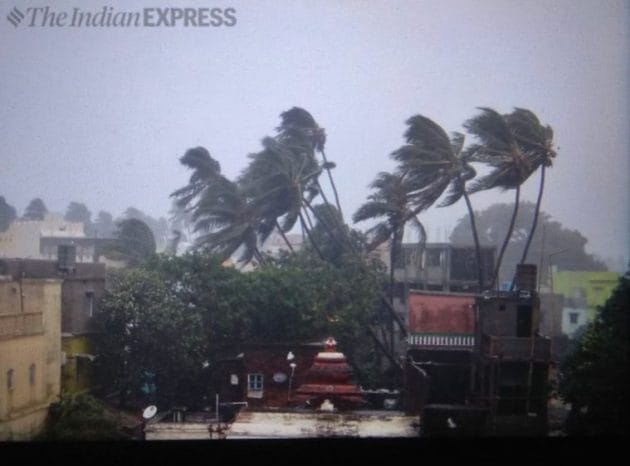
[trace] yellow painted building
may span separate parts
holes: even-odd
[[[7,277],[0,277],[0,441],[13,440],[28,440],[41,431],[44,425],[49,405],[57,400],[60,392],[61,337],[61,293],[62,281],[57,279],[22,279],[17,281]]]
[[[562,331],[571,336],[580,327],[594,320],[598,306],[603,306],[618,284],[619,276],[616,272],[602,271],[562,271],[552,270],[552,276],[551,287],[553,292],[564,296],[564,307],[562,321]]]

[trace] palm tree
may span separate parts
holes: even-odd
[[[209,182],[221,172],[220,163],[213,158],[205,147],[195,147],[187,150],[183,156],[179,159],[182,164],[193,171],[188,185],[172,193],[171,196],[175,198],[177,207],[195,207],[190,205],[196,198],[198,200],[203,191],[207,188]]]
[[[511,114],[502,115],[490,108],[481,108],[480,114],[467,121],[464,125],[469,132],[476,136],[479,142],[468,149],[470,160],[485,163],[493,168],[490,173],[475,181],[471,187],[470,192],[496,188],[504,190],[515,189],[515,203],[507,234],[501,248],[492,281],[492,287],[496,283],[503,256],[512,234],[518,212],[520,197],[520,187],[538,167],[545,167],[550,165],[555,153],[552,148],[553,131],[549,126],[543,127],[533,113],[524,109],[515,109]],[[544,184],[544,169],[542,169],[537,208],[538,213]],[[531,237],[526,244],[521,262],[525,261]],[[535,230],[538,215],[535,216],[530,234]]]
[[[172,193],[171,197],[175,197],[177,206],[191,212],[195,233],[202,233],[195,241],[195,247],[209,250],[218,253],[225,259],[229,257],[241,247],[244,249],[238,261],[249,262],[254,256],[261,263],[265,262],[258,250],[257,235],[259,219],[254,207],[246,199],[236,184],[224,177],[221,173],[220,164],[214,160],[204,147],[189,149],[179,161],[194,170],[188,185]]]
[[[516,108],[512,113],[506,116],[509,125],[518,143],[522,148],[527,158],[531,165],[533,172],[540,167],[540,180],[538,193],[534,216],[520,262],[521,264],[525,262],[537,225],[544,188],[546,168],[552,166],[552,159],[557,155],[553,148],[553,130],[549,125],[543,126],[535,114],[527,109]]]
[[[273,138],[264,138],[262,151],[249,155],[250,162],[237,181],[245,196],[257,210],[260,218],[258,232],[261,243],[265,241],[274,229],[278,230],[291,250],[291,245],[285,234],[293,228],[298,219],[306,228],[302,212],[304,200],[312,199],[318,191],[314,184],[321,171],[312,151],[294,140],[279,141]]]
[[[501,247],[490,286],[494,286],[497,280],[501,262],[514,228],[520,200],[520,187],[532,172],[531,162],[523,152],[512,131],[506,117],[489,108],[480,108],[481,113],[464,123],[464,127],[480,141],[469,147],[467,153],[468,158],[473,161],[482,162],[493,168],[489,173],[479,178],[472,183],[469,193],[496,188],[503,190],[515,189],[515,201],[514,208],[506,236]]]
[[[309,146],[315,151],[321,154],[323,161],[322,168],[326,170],[331,187],[333,191],[336,206],[343,221],[343,214],[340,203],[337,189],[331,173],[331,169],[336,168],[334,162],[328,162],[324,149],[326,138],[325,130],[319,126],[315,120],[309,112],[299,107],[295,107],[280,114],[282,122],[278,128],[278,138],[280,141],[289,140],[295,140]],[[320,185],[320,192],[326,203],[329,203]]]
[[[368,196],[368,201],[357,210],[353,217],[353,222],[357,222],[382,218],[384,219],[371,228],[367,232],[371,239],[368,248],[373,249],[389,239],[391,240],[390,255],[390,302],[393,307],[395,284],[394,270],[398,259],[399,251],[402,251],[402,242],[405,226],[409,222],[422,233],[421,237],[425,238],[424,229],[411,208],[410,195],[416,185],[404,175],[381,172],[369,186],[376,191]],[[390,348],[393,353],[393,320],[390,318]]]
[[[440,126],[425,116],[415,115],[406,121],[408,127],[404,135],[408,144],[393,152],[392,157],[399,162],[399,169],[406,175],[413,186],[408,198],[416,214],[430,207],[447,191],[447,197],[437,206],[442,207],[453,205],[463,197],[467,206],[475,245],[479,290],[483,289],[484,281],[479,242],[474,213],[466,188],[466,183],[476,177],[476,172],[469,162],[469,154],[463,151],[464,137],[461,133],[453,133],[451,139]]]

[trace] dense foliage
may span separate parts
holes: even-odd
[[[0,196],[0,232],[6,231],[9,227],[12,221],[17,218],[17,213],[15,208],[6,202],[5,198],[2,196]]]
[[[116,418],[106,410],[105,406],[100,401],[88,394],[62,394],[57,402],[50,405],[45,429],[39,437],[40,440],[55,441],[67,441],[84,440],[88,441],[119,440],[127,438],[119,428]]]
[[[572,352],[562,364],[559,391],[564,400],[572,405],[566,428],[569,434],[584,435],[628,435],[630,422],[630,296],[630,275],[620,278],[618,286],[604,306],[599,309],[595,320],[586,327],[579,337]]]
[[[367,333],[378,298],[378,270],[366,268],[364,264],[348,259],[341,265],[333,265],[309,254],[300,254],[276,260],[273,264],[245,274],[222,264],[218,258],[204,253],[190,253],[183,256],[156,255],[140,268],[124,270],[115,277],[104,299],[99,317],[98,372],[105,387],[123,394],[131,396],[141,395],[149,383],[155,385],[155,393],[148,393],[152,399],[168,404],[179,402],[189,404],[199,402],[210,390],[208,383],[217,356],[225,349],[241,343],[300,342],[322,341],[329,335],[334,335],[351,363],[358,371],[360,382],[366,385],[378,384],[378,363],[373,342]]]
[[[541,282],[547,280],[549,265],[555,265],[561,270],[606,270],[605,264],[586,252],[587,239],[576,230],[570,230],[543,211],[539,214],[541,227],[537,229],[532,241],[527,260],[540,266]],[[533,203],[523,202],[520,207],[508,247],[506,251],[499,275],[501,281],[511,280],[528,237],[531,223],[536,211]],[[476,213],[480,244],[488,246],[495,246],[498,250],[507,232],[509,219],[513,211],[513,204],[495,204]],[[450,241],[455,244],[469,244],[471,235],[468,217],[461,217],[450,235]],[[550,255],[552,264],[549,263]]]

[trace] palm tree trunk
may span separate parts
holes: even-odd
[[[468,195],[464,190],[463,196],[465,200],[469,214],[471,226],[475,247],[477,266],[478,281],[479,287],[479,292],[483,292],[484,284],[483,269],[481,261],[481,253],[479,239],[476,224],[474,212]]]
[[[539,190],[533,221],[522,256],[520,262],[521,265],[525,262],[537,225],[543,193],[545,180],[545,167],[543,164],[541,167],[541,174],[540,181]]]
[[[277,218],[275,221],[275,225],[277,229],[281,235],[284,241],[288,247],[291,252],[291,253],[295,253],[295,252],[292,246],[288,240],[284,232],[278,223]]]
[[[333,192],[335,199],[336,205],[342,219],[343,221],[343,213],[341,208],[338,194],[335,183],[334,183],[330,168],[328,168],[328,162],[324,151],[321,150],[322,157],[324,161],[325,167]]]
[[[313,238],[310,231],[307,226],[303,216],[300,212],[299,215],[301,225],[303,232],[306,232],[306,234],[311,244],[316,251],[321,260],[325,260],[323,255]]]
[[[398,251],[399,235],[398,228],[393,227],[392,244],[390,252],[390,301],[392,308],[394,308],[395,286],[395,269]],[[388,327],[390,339],[390,350],[393,355],[394,353],[394,331],[393,318],[391,315],[388,320]]]
[[[266,262],[264,258],[260,252],[257,247],[255,249],[254,247],[253,254],[254,256],[258,261],[261,266],[266,265]]]
[[[515,188],[515,204],[509,227],[498,257],[496,266],[492,281],[490,285],[490,288],[494,287],[497,281],[501,264],[505,250],[506,250],[513,231],[519,207],[520,195],[520,185]]]
[[[346,239],[346,244],[344,246],[328,226],[327,223],[320,218],[313,209],[309,202],[305,199],[303,199],[305,204],[322,224],[333,240],[343,248],[347,245],[355,258],[361,260],[361,257],[350,240],[344,234],[344,239]],[[395,320],[398,324],[403,334],[407,334],[407,331],[404,323],[396,313],[393,307],[390,303],[388,299],[381,290],[379,293],[381,300]],[[318,251],[322,259],[324,259],[323,255]],[[310,233],[307,231],[309,238],[310,240]]]

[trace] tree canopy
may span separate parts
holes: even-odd
[[[69,222],[74,222],[83,223],[86,235],[90,235],[93,229],[91,217],[91,213],[85,204],[77,202],[71,202],[68,206],[66,212],[63,219]]]
[[[539,214],[541,227],[537,229],[533,238],[527,260],[531,263],[540,266],[542,257],[542,267],[539,271],[541,280],[546,281],[548,274],[548,270],[551,265],[557,266],[559,270],[606,270],[606,264],[584,250],[588,240],[579,231],[566,228],[544,211]],[[521,253],[525,244],[535,211],[535,204],[528,202],[523,202],[516,220],[514,230],[501,267],[499,276],[501,280],[511,280],[521,257]],[[509,204],[495,204],[476,214],[480,241],[481,245],[499,247],[505,236],[508,227],[507,220],[513,212],[513,206]],[[470,244],[470,225],[466,217],[462,217],[458,221],[450,236],[450,241],[455,244]]]
[[[373,322],[372,310],[377,303],[379,286],[373,273],[357,262],[348,260],[342,266],[334,266],[308,254],[299,254],[278,259],[273,267],[263,267],[247,274],[222,265],[219,257],[200,252],[177,256],[160,254],[154,256],[140,268],[127,270],[115,276],[104,299],[98,319],[100,329],[97,360],[101,380],[107,388],[131,395],[139,394],[149,379],[156,385],[155,397],[163,403],[197,403],[212,389],[208,384],[218,356],[224,350],[240,343],[303,342],[321,341],[329,335],[334,335],[351,364],[357,369],[361,383],[375,387],[379,385],[378,360],[374,343],[366,331]]]
[[[26,220],[43,220],[48,212],[48,210],[41,198],[34,198],[25,209],[24,213],[22,218]]]
[[[627,436],[630,431],[630,311],[630,274],[620,278],[618,286],[603,307],[599,308],[595,320],[586,327],[577,340],[574,351],[566,358],[561,367],[559,392],[563,399],[571,405],[571,410],[566,427],[569,434],[584,435],[612,435]]]
[[[141,264],[156,252],[156,243],[151,229],[142,221],[134,218],[129,218],[119,221],[116,225],[116,229],[114,233],[114,238],[108,245],[104,247],[104,255],[112,259],[126,262],[128,266],[137,266]]]
[[[0,232],[6,231],[9,227],[11,223],[17,218],[17,213],[15,208],[7,203],[4,197],[0,195]]]

